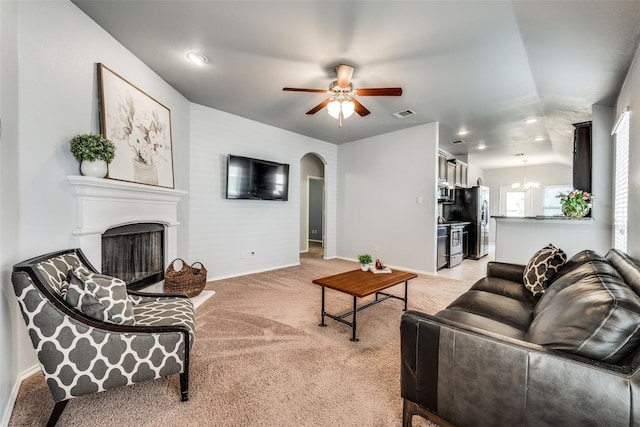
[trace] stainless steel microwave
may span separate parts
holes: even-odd
[[[448,187],[448,185],[440,185],[438,188],[438,202],[450,202],[454,201],[454,190]]]

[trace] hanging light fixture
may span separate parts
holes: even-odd
[[[526,167],[527,159],[523,160],[524,167],[523,185],[520,185],[519,181],[513,184],[512,185],[512,189],[516,191],[525,191],[525,192],[539,187],[539,183],[530,181],[527,181],[526,174]]]
[[[332,97],[330,102],[327,105],[327,110],[330,115],[335,118],[339,120],[339,126],[342,127],[342,119],[350,117],[353,113],[355,109],[355,104],[351,100],[349,96],[342,92],[338,92],[335,96]]]

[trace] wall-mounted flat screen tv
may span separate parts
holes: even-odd
[[[289,165],[263,160],[233,155],[228,155],[227,174],[226,199],[233,199],[268,200],[288,201],[288,189]]]

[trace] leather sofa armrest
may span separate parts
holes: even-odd
[[[457,425],[475,425],[479,419],[489,419],[496,425],[557,425],[558,420],[565,420],[570,425],[632,425],[640,416],[640,408],[633,408],[630,401],[640,399],[640,371],[627,372],[619,366],[600,363],[561,352],[548,350],[538,345],[486,332],[422,313],[408,311],[403,315],[401,325],[401,387],[402,397],[430,410],[446,420]],[[607,402],[606,408],[599,402]]]
[[[523,275],[525,267],[524,265],[492,261],[487,264],[487,277],[496,277],[505,279],[519,283],[523,283]]]

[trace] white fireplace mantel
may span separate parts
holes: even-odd
[[[165,263],[177,257],[177,231],[176,227],[180,225],[178,221],[178,203],[189,193],[185,191],[106,179],[81,176],[67,176],[68,180],[74,189],[76,197],[76,227],[73,232],[76,239],[76,245],[81,248],[91,263],[101,271],[101,257],[102,235],[106,230],[118,226],[139,223],[159,223],[165,225]]]

